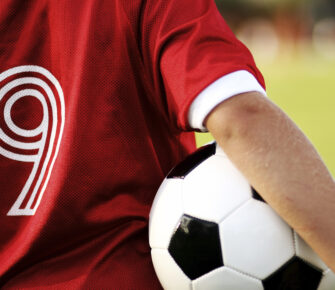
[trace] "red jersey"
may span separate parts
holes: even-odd
[[[212,0],[112,0],[108,1],[86,0],[49,0],[1,0],[0,5],[0,270],[0,288],[7,289],[78,289],[160,289],[152,266],[147,236],[148,213],[156,191],[167,172],[188,153],[195,149],[194,135],[188,123],[188,109],[196,96],[206,87],[220,77],[238,70],[250,71],[262,84],[262,79],[249,52],[234,36],[218,12]]]

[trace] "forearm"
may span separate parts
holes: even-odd
[[[306,240],[331,268],[335,272],[335,184],[333,179],[314,148],[303,134],[281,110],[257,93],[250,93],[237,96],[226,101],[213,111],[206,122],[206,126],[229,157],[247,178],[253,186],[274,209]]]

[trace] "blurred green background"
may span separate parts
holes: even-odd
[[[262,72],[266,82],[268,96],[288,114],[304,132],[315,146],[331,172],[335,177],[335,1],[321,0],[316,1],[310,0],[279,0],[216,0],[217,5],[220,11],[238,38],[244,42],[253,54],[257,65]],[[213,139],[209,134],[200,133],[196,135],[198,147]]]

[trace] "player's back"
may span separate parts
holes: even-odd
[[[148,215],[155,192],[169,170],[196,147],[191,126],[202,131],[205,115],[224,99],[244,91],[263,90],[264,82],[248,50],[235,37],[221,16],[212,0],[85,0],[31,0],[1,0],[0,5],[0,274],[0,288],[38,288],[154,289],[159,287],[151,262],[147,234]]]
[[[141,13],[143,5],[142,1],[96,1],[92,0],[52,1],[41,0],[29,1],[0,1],[0,232],[0,288],[32,288],[36,289],[49,287],[64,289],[84,288],[141,289],[154,289],[159,287],[152,268],[147,240],[147,225],[148,213],[155,191],[169,169],[188,152],[194,148],[194,138],[190,133],[181,133],[169,124],[169,109],[157,87],[157,76],[147,69],[142,37],[143,29],[149,29],[150,25],[143,24]]]

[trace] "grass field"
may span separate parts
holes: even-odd
[[[306,134],[315,146],[334,177],[335,175],[335,62],[318,57],[312,54],[299,54],[295,56],[283,57],[270,64],[262,63],[257,61],[266,81],[268,96],[288,114]],[[196,134],[198,147],[213,139],[209,134]]]

